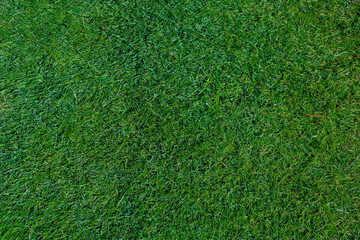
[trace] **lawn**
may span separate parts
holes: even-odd
[[[356,0],[276,0],[272,1],[248,0],[78,0],[0,0],[0,239],[360,239],[360,2]]]

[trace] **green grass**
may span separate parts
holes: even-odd
[[[307,1],[205,0],[146,0],[142,1],[104,0],[57,1],[53,0],[1,0],[0,8],[0,238],[8,239],[360,239],[360,3],[356,0]]]

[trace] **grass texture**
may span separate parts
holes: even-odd
[[[111,0],[62,0],[0,0],[0,238],[5,239],[360,239],[360,2],[356,0],[273,0],[145,0],[141,1]]]

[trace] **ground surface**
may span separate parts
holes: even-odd
[[[277,1],[231,0],[213,1],[189,0],[101,1],[1,0],[0,5],[0,235],[5,239],[38,239],[42,238],[71,239],[280,239],[360,239],[360,224],[360,121],[360,2],[355,0],[309,1]]]

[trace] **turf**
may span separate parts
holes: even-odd
[[[360,3],[356,0],[309,1],[203,0],[147,0],[141,1],[109,0],[62,0],[1,0],[0,5],[0,238],[5,239],[360,239]]]

